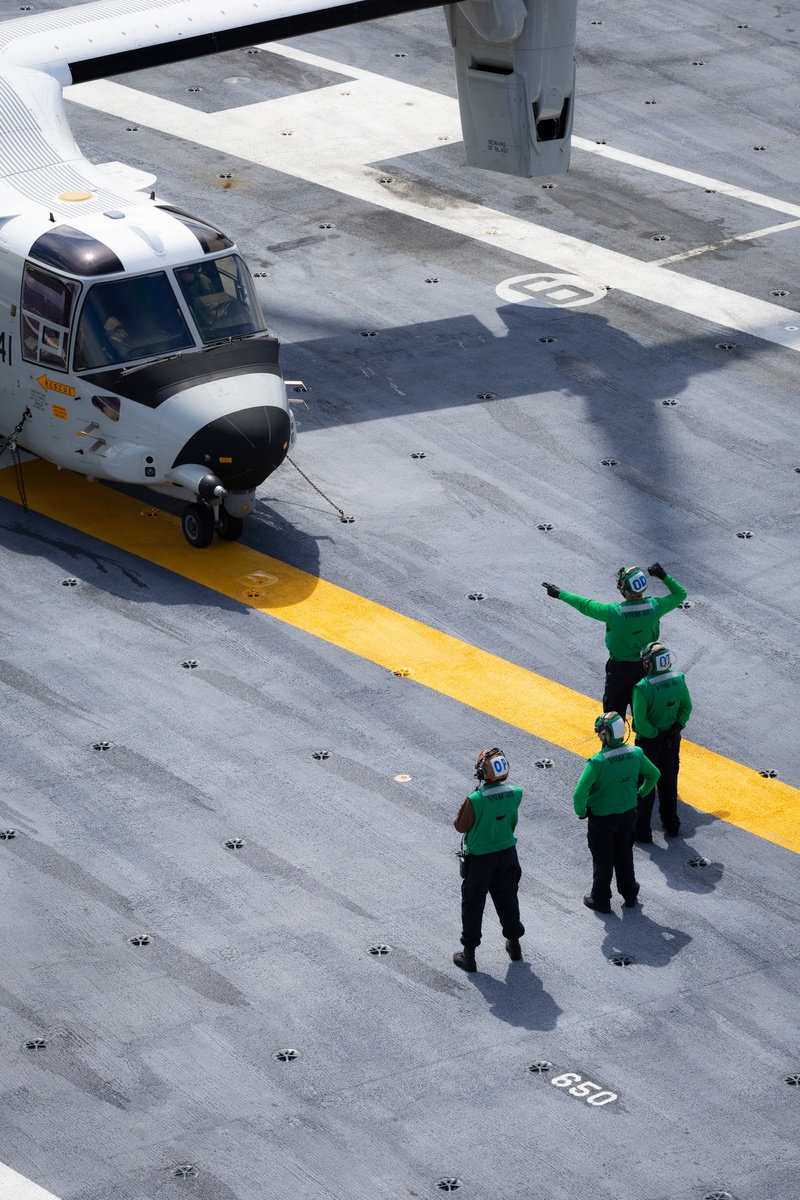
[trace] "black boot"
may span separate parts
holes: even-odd
[[[467,972],[473,973],[477,970],[474,947],[463,947],[461,950],[453,954],[453,961],[458,967]]]
[[[509,957],[513,961],[520,961],[522,958],[522,949],[518,938],[515,938],[506,940],[505,947]]]

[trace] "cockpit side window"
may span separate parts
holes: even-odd
[[[27,264],[24,273],[21,302],[23,358],[64,372],[67,368],[68,341],[72,316],[81,285],[76,281],[62,278],[31,264]]]
[[[165,272],[150,275],[94,284],[87,293],[79,319],[76,337],[74,367],[78,371],[169,354],[195,345],[181,311],[179,303]]]
[[[247,266],[237,254],[214,259],[209,259],[174,270],[185,299],[205,343],[266,331],[263,314]]]

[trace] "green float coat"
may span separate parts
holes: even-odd
[[[611,659],[617,661],[638,662],[640,649],[648,643],[659,640],[660,617],[673,610],[687,598],[687,591],[669,575],[665,575],[663,582],[671,594],[666,597],[643,597],[618,603],[603,603],[561,590],[558,598],[571,606],[581,613],[606,624],[605,642]]]
[[[516,844],[514,833],[517,824],[519,807],[523,794],[522,788],[507,782],[482,785],[468,796],[475,814],[475,822],[464,836],[465,853],[478,855],[508,849]]]
[[[677,722],[684,728],[692,711],[692,704],[683,673],[675,671],[667,671],[641,679],[634,687],[632,704],[634,729],[640,737],[654,738],[661,732],[669,729]]]
[[[605,748],[589,759],[575,789],[573,799],[575,811],[579,817],[586,817],[589,809],[594,815],[601,816],[624,812],[636,807],[638,794],[647,795],[659,780],[660,772],[639,747],[631,746],[621,746],[614,748]],[[640,776],[644,777],[641,787],[636,790]]]

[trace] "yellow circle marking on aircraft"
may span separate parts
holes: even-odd
[[[57,200],[71,202],[80,202],[89,200],[93,198],[93,193],[85,191],[69,191],[61,194],[57,197]]]

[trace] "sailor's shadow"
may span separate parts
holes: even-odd
[[[728,812],[720,808],[713,812],[707,812],[693,807],[681,800],[679,795],[678,813],[681,824],[681,831],[679,841],[692,836],[706,826],[711,825],[720,820],[727,820]]]
[[[523,961],[509,964],[505,980],[500,979],[481,971],[468,976],[469,981],[479,990],[489,1005],[492,1016],[511,1025],[530,1030],[553,1030],[562,1011],[548,992],[544,990],[541,980],[534,973],[530,963]]]
[[[641,847],[642,857],[646,857],[662,874],[668,887],[672,890],[700,893],[712,891],[723,879],[724,867],[722,863],[709,860],[702,852],[686,841],[682,831],[679,837],[670,839],[665,847],[655,842]],[[684,823],[682,827],[689,837],[692,833]]]
[[[639,907],[633,909],[623,908],[621,919],[615,912],[604,916],[605,935],[602,945],[602,954],[610,961],[619,956],[629,956],[636,964],[658,968],[667,966],[692,940],[690,935],[681,930],[662,925],[648,917]]]

